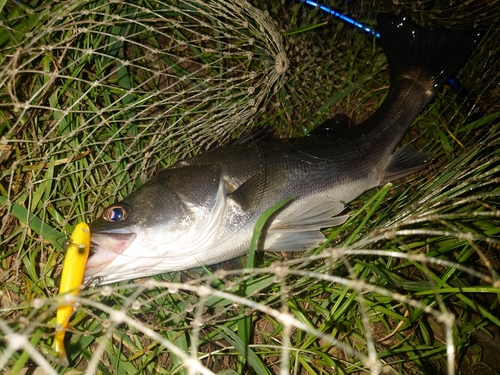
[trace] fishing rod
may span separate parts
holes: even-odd
[[[318,8],[327,13],[337,18],[346,23],[356,27],[363,31],[367,33],[375,36],[378,38],[380,37],[380,33],[379,33],[362,23],[353,18],[350,17],[336,10],[325,5],[319,4],[318,2],[310,0],[299,0],[297,1],[302,2],[313,7]]]

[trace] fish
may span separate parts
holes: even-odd
[[[63,266],[59,290],[59,297],[58,306],[56,314],[56,322],[57,326],[52,347],[58,356],[55,360],[60,365],[68,367],[69,363],[64,343],[64,339],[71,315],[75,304],[64,301],[64,295],[71,294],[75,296],[79,293],[84,278],[84,274],[86,265],[90,251],[91,232],[88,224],[84,222],[80,222],[75,227],[67,244],[67,248]]]
[[[122,200],[105,208],[100,216],[90,224],[92,249],[85,271],[86,281],[95,278],[104,284],[215,264],[244,255],[248,251],[255,223],[264,211],[286,199],[290,200],[268,219],[259,239],[258,249],[266,251],[297,251],[310,248],[326,240],[320,229],[339,225],[346,221],[345,205],[368,190],[416,172],[432,163],[432,156],[418,151],[411,145],[405,145],[394,151],[418,114],[437,94],[451,75],[482,37],[480,31],[437,28],[427,29],[414,24],[409,17],[384,13],[376,16],[381,43],[388,61],[390,84],[387,96],[378,109],[360,124],[349,126],[350,119],[341,116],[335,117],[311,132],[309,136],[251,142],[224,147],[180,161],[161,171],[158,175]]]

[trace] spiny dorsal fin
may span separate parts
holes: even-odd
[[[265,140],[272,139],[274,132],[274,130],[267,127],[261,127],[257,127],[246,133],[241,136],[241,137],[234,139],[227,143],[224,147],[239,145],[245,144],[251,142],[260,142]]]

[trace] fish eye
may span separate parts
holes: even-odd
[[[110,222],[118,222],[122,221],[126,219],[128,215],[128,210],[125,206],[116,204],[118,205],[113,205],[106,209],[102,215],[104,219]]]

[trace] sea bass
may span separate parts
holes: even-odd
[[[380,14],[377,20],[381,43],[388,60],[391,84],[387,97],[379,108],[366,120],[357,126],[329,131],[327,136],[314,131],[307,137],[262,141],[223,148],[181,161],[161,172],[153,179],[121,201],[106,208],[100,217],[91,224],[92,253],[87,263],[86,278],[99,277],[103,284],[218,263],[247,253],[255,223],[264,211],[287,198],[292,199],[270,218],[260,239],[259,249],[273,251],[295,251],[310,248],[325,239],[319,229],[339,225],[348,218],[342,214],[345,204],[372,188],[414,172],[428,165],[431,158],[408,145],[394,150],[417,115],[436,95],[450,75],[479,40],[479,33],[464,30],[424,29],[413,24],[408,17]]]

